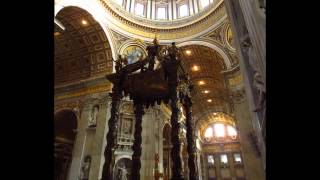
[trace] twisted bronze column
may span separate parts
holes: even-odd
[[[114,86],[111,94],[110,94],[112,98],[111,109],[111,116],[108,122],[109,130],[107,134],[107,145],[104,152],[105,162],[103,167],[102,176],[102,180],[111,180],[113,179],[113,175],[112,171],[113,167],[112,168],[113,159],[113,155],[115,144],[117,129],[117,124],[119,116],[119,110],[120,100],[122,96],[121,95],[120,85],[118,84],[114,84]]]
[[[176,88],[172,88],[171,91],[170,96],[171,94],[171,108],[172,112],[171,117],[171,124],[172,128],[171,133],[171,142],[173,146],[171,150],[171,155],[173,163],[172,170],[173,174],[172,175],[172,180],[182,180],[184,179],[182,173],[182,167],[181,148],[179,136],[180,125],[178,121],[178,117],[179,109],[177,104],[178,102],[177,90]]]
[[[143,105],[142,102],[138,101],[139,102],[134,102],[135,110],[135,116],[136,120],[135,125],[134,139],[134,143],[132,147],[133,151],[132,160],[132,180],[140,180],[140,174],[141,162],[140,160],[142,148],[141,149],[142,139],[142,135],[141,137],[142,129],[142,117],[144,113],[143,109]]]
[[[194,132],[193,128],[194,128],[192,115],[192,111],[191,106],[192,108],[192,103],[190,97],[186,97],[184,98],[185,100],[183,106],[184,106],[186,113],[186,120],[187,134],[186,132],[187,139],[187,143],[188,159],[189,175],[189,179],[191,180],[195,180],[198,178],[197,174],[198,176],[196,165],[196,160],[195,155],[196,155],[194,139]]]

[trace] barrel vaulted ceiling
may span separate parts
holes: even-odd
[[[218,52],[208,47],[197,45],[182,46],[181,48],[183,63],[182,61],[183,65],[187,71],[190,76],[192,82],[195,86],[195,93],[192,99],[194,103],[193,107],[193,111],[195,116],[200,118],[200,116],[214,111],[218,111],[229,112],[230,101],[224,75],[221,72],[226,69],[224,61]]]
[[[64,26],[65,30],[58,31],[58,27],[54,28],[56,29],[54,37],[55,47],[55,85],[69,83],[94,77],[101,75],[101,76],[112,72],[112,55],[110,45],[106,36],[103,30],[90,14],[83,10],[76,7],[68,7],[57,13],[56,19]]]

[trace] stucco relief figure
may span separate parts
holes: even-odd
[[[91,163],[91,156],[87,155],[84,160],[83,164],[81,168],[80,178],[78,179],[83,180],[88,180],[89,178],[89,174]]]
[[[255,109],[253,110],[256,112],[261,110],[264,109],[266,92],[265,84],[262,77],[257,64],[255,61],[256,57],[256,55],[252,46],[252,44],[249,38],[246,39],[246,40],[242,42],[242,44],[247,50],[248,55],[249,59],[249,64],[253,72],[253,87],[257,90],[258,94],[258,103]]]
[[[128,179],[127,175],[128,177],[128,171],[125,166],[124,164],[122,167],[118,167],[117,177],[116,175],[117,179],[115,180],[127,180]]]
[[[99,111],[99,107],[100,106],[96,105],[94,106],[93,106],[92,110],[89,116],[89,120],[88,125],[90,127],[96,127],[97,123],[97,116]]]

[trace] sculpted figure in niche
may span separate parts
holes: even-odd
[[[90,167],[91,163],[91,156],[87,155],[84,160],[83,164],[81,168],[80,180],[88,180],[89,176]]]
[[[127,175],[128,177],[128,172],[125,166],[124,164],[121,168],[119,165],[118,170],[116,178],[117,176],[117,180],[127,180],[128,179]]]
[[[99,107],[100,106],[96,105],[94,106],[93,106],[92,110],[89,116],[89,120],[88,125],[90,127],[96,127],[97,123],[97,116],[99,111]]]
[[[264,109],[266,92],[265,84],[262,77],[257,64],[255,61],[256,59],[256,55],[252,46],[252,44],[249,38],[246,39],[246,40],[242,42],[243,48],[244,46],[247,50],[247,52],[249,60],[249,64],[253,72],[253,87],[257,90],[258,94],[258,103],[255,109],[253,110],[256,112],[261,110]]]

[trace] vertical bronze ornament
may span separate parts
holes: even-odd
[[[111,180],[113,179],[113,175],[112,171],[113,167],[112,168],[113,160],[113,153],[115,149],[115,142],[117,130],[117,124],[119,117],[119,111],[120,101],[122,96],[121,94],[120,83],[118,80],[118,83],[115,83],[111,93],[110,96],[112,97],[111,108],[111,116],[108,122],[109,130],[107,134],[107,145],[104,152],[105,162],[103,167],[102,176],[102,180]]]
[[[171,117],[171,124],[172,128],[171,135],[171,142],[173,146],[171,152],[171,157],[173,161],[172,172],[173,172],[172,177],[173,180],[182,180],[184,179],[182,173],[182,161],[181,148],[181,144],[179,136],[180,125],[178,121],[178,117],[179,111],[178,104],[177,106],[178,101],[177,90],[175,86],[174,88],[172,88],[170,93],[171,99],[170,97],[171,103],[171,108],[172,112]]]
[[[186,113],[186,122],[187,132],[186,134],[187,138],[187,142],[188,160],[189,174],[189,178],[190,180],[194,180],[198,179],[198,175],[196,165],[196,153],[194,137],[194,130],[193,132],[194,127],[192,115],[192,103],[190,97],[186,96],[184,102],[183,106],[184,106]]]
[[[140,180],[140,176],[141,160],[140,160],[142,148],[141,149],[142,139],[142,117],[144,113],[143,109],[143,105],[140,101],[136,101],[134,102],[135,110],[135,116],[136,120],[135,125],[134,139],[134,143],[132,147],[133,151],[132,160],[132,180]]]

